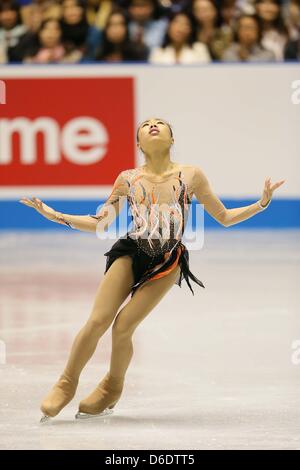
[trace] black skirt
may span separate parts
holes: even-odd
[[[131,256],[132,260],[132,266],[134,278],[134,283],[131,289],[131,296],[133,296],[137,289],[145,282],[151,279],[155,279],[155,276],[168,270],[173,266],[180,265],[180,273],[175,283],[181,287],[182,278],[184,278],[194,296],[194,292],[189,279],[191,279],[200,286],[205,288],[204,284],[189,270],[189,252],[183,243],[180,240],[172,251],[165,254],[150,256],[143,251],[135,240],[128,236],[124,238],[120,238],[114,243],[109,251],[103,255],[107,256],[106,267],[104,273],[106,273],[109,268],[116,259],[122,256],[127,255]]]

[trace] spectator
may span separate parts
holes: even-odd
[[[115,8],[109,16],[103,34],[103,38],[101,46],[96,58],[100,61],[112,62],[133,61],[147,61],[148,50],[144,45],[139,46],[135,45],[129,38],[129,19],[125,11],[120,8]]]
[[[81,58],[81,54],[79,50],[73,50],[72,52],[68,53],[62,42],[62,32],[60,22],[55,19],[48,19],[43,21],[37,35],[35,44],[32,48],[32,50],[27,53],[24,59],[24,62],[29,63],[37,63],[44,64],[49,63],[72,62],[78,62]]]
[[[181,12],[188,12],[188,11],[190,4],[190,0],[159,0],[159,2],[164,12],[166,12],[169,16],[174,13]]]
[[[300,61],[300,39],[297,40],[289,41],[286,46],[285,49],[284,53],[284,57],[286,61]]]
[[[22,62],[27,53],[36,47],[37,41],[36,37],[42,22],[43,18],[43,14],[42,10],[39,4],[35,3],[31,5],[31,10],[30,21],[27,26],[30,27],[22,37],[21,35],[18,45],[14,48],[13,52],[10,56],[10,62]]]
[[[19,6],[17,2],[13,0],[2,0],[0,7],[0,63],[5,63],[12,60],[14,53],[15,48],[17,47],[21,37],[25,34],[26,28],[21,22],[20,10]]]
[[[213,60],[220,60],[224,51],[231,43],[233,34],[230,28],[218,28],[218,12],[214,1],[210,0],[194,0],[192,4],[192,13],[196,23],[196,37],[199,42],[206,44]]]
[[[30,14],[28,19],[26,23],[29,32],[37,33],[40,27],[43,20],[46,19],[45,13],[39,4],[35,3],[30,6]]]
[[[87,0],[87,19],[90,25],[95,27],[100,30],[104,30],[108,17],[116,3],[112,0]]]
[[[296,41],[300,36],[300,4],[299,0],[290,0],[284,7],[284,11],[283,9],[285,22],[288,32],[290,41]]]
[[[60,0],[33,0],[29,2],[25,2],[22,0],[22,5],[21,14],[23,22],[29,30],[32,30],[32,20],[33,10],[37,15],[37,9],[39,12],[40,17],[41,15],[42,20],[50,18],[53,19],[60,19],[61,15],[61,9]]]
[[[173,64],[177,63],[181,64],[204,63],[210,62],[211,58],[208,49],[205,44],[195,41],[195,29],[191,17],[184,13],[177,13],[172,15],[166,35],[162,47],[153,49],[150,55],[149,61],[152,63],[161,64]]]
[[[299,0],[293,0],[285,6],[285,13],[286,23],[289,33],[290,40],[287,44],[285,48],[284,55],[285,60],[290,61],[300,61],[300,4]]]
[[[288,39],[288,34],[281,15],[280,4],[280,0],[256,0],[256,9],[260,22],[262,30],[262,45],[267,49],[273,52],[277,61],[283,61],[284,49]]]
[[[238,8],[242,15],[243,14],[253,15],[256,13],[255,4],[254,6],[255,0],[237,0],[236,3],[237,8]]]
[[[274,52],[264,49],[261,43],[261,39],[262,35],[258,18],[253,15],[248,15],[244,14],[237,20],[237,25],[235,41],[224,53],[223,57],[223,61],[228,62],[237,62],[241,61],[252,62],[256,62],[260,61],[264,62],[275,61]]]
[[[240,10],[237,6],[237,1],[235,0],[223,0],[221,4],[220,11],[220,26],[222,30],[232,32],[234,28],[235,23],[237,19],[240,14]]]
[[[68,51],[71,51],[76,49],[81,51],[86,57],[91,58],[95,56],[97,46],[99,44],[101,35],[99,30],[94,27],[89,25],[87,19],[86,14],[85,3],[81,0],[63,0],[62,5],[62,18],[61,22],[62,34],[62,39]]]
[[[160,12],[157,0],[129,0],[129,5],[128,10],[130,17],[129,29],[130,39],[138,45],[143,45],[147,47],[149,53],[153,47],[161,46],[168,26],[168,22],[167,18],[160,17]]]

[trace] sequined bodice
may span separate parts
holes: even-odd
[[[127,170],[122,173],[128,187],[127,198],[130,208],[132,219],[132,223],[126,235],[135,240],[140,248],[150,256],[162,254],[172,250],[180,241],[182,237],[187,219],[191,200],[191,196],[182,170],[174,171],[168,176],[163,178],[159,178],[145,173],[141,167],[135,169]]]

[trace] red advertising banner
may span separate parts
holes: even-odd
[[[53,186],[80,185],[84,186],[95,185],[111,185],[119,172],[126,168],[135,167],[134,114],[134,78],[106,77],[104,78],[50,78],[6,79],[6,104],[0,107],[0,186],[32,186],[36,185]]]

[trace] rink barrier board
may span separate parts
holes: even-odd
[[[284,198],[271,200],[270,206],[264,211],[238,224],[233,225],[226,228],[235,229],[279,229],[300,228],[300,199]],[[55,230],[65,230],[70,228],[51,222],[42,217],[38,212],[13,199],[0,200],[0,230],[44,230],[48,231]],[[94,214],[99,206],[105,202],[105,199],[71,200],[54,199],[48,200],[43,201],[60,212],[76,215]],[[231,199],[221,198],[222,202],[228,209],[236,207],[240,207],[254,203],[254,199]],[[214,229],[226,229],[205,211],[204,216],[204,220],[205,228]],[[198,204],[196,200],[193,200],[192,205]]]

